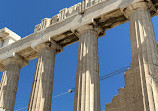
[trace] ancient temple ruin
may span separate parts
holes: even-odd
[[[28,64],[28,61],[38,58],[29,102],[28,111],[51,111],[52,91],[53,87],[54,71],[55,55],[63,51],[63,48],[76,42],[79,42],[78,57],[75,92],[74,111],[100,111],[100,91],[98,57],[98,38],[104,36],[106,31],[110,29],[126,22],[130,22],[130,33],[131,43],[132,59],[131,68],[126,71],[125,76],[125,87],[120,89],[119,90],[119,94],[114,97],[112,103],[106,104],[106,111],[158,111],[158,49],[155,36],[151,18],[157,15],[158,4],[158,0],[86,0],[81,3],[79,3],[69,8],[62,9],[58,14],[51,18],[44,18],[41,23],[35,26],[34,33],[22,38],[10,30],[6,28],[0,30],[0,71],[3,71],[3,74],[0,85],[0,111],[13,111],[14,107],[19,77],[20,69]]]

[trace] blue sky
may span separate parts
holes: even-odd
[[[22,37],[24,37],[34,32],[34,26],[40,23],[43,18],[50,18],[58,13],[62,9],[74,5],[82,0],[1,0],[1,4],[0,11],[1,9],[0,24],[0,28],[7,27],[18,34]],[[129,22],[121,25],[107,31],[104,37],[99,38],[99,58],[100,72],[100,76],[102,76],[116,70],[126,66],[130,65],[131,60],[130,37],[129,26]],[[65,47],[63,52],[56,55],[56,59],[54,77],[54,81],[53,96],[66,92],[69,88],[74,88],[75,84],[76,74],[77,63],[78,47],[78,42],[69,46]],[[26,107],[28,104],[34,75],[36,64],[37,59],[30,61],[29,65],[22,68],[21,70],[18,88],[15,106],[15,111],[20,108]],[[101,92],[101,110],[105,110],[105,104],[111,102],[114,95],[118,95],[118,89],[124,86],[124,77],[123,72],[122,74],[115,76],[100,82]],[[73,111],[74,93],[70,94],[66,94],[62,96],[52,99],[52,111]],[[158,36],[158,17],[153,17],[153,23],[155,31],[156,37]],[[0,76],[3,76],[1,71]],[[24,110],[19,111],[26,111],[26,109],[22,109]]]

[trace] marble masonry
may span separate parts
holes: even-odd
[[[51,111],[51,105],[53,89],[54,71],[55,58],[56,54],[62,52],[65,47],[79,41],[77,66],[74,107],[73,111],[100,111],[100,92],[99,71],[98,48],[98,39],[105,35],[105,31],[117,26],[126,22],[130,22],[130,34],[132,58],[131,66],[132,67],[125,72],[125,87],[119,89],[119,94],[114,97],[111,103],[106,104],[106,111],[158,111],[158,49],[151,18],[157,15],[158,5],[158,0],[85,0],[81,3],[79,3],[69,8],[65,8],[59,11],[59,13],[51,18],[44,18],[41,23],[35,26],[34,33],[22,38],[18,35],[7,28],[0,29],[0,71],[3,71],[3,75],[0,84],[0,111],[13,111],[15,102],[18,83],[19,79],[20,69],[29,64],[29,61],[38,57],[30,98],[28,109],[28,111]]]

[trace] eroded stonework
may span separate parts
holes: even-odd
[[[27,36],[21,39],[18,35],[6,28],[0,30],[0,70],[4,71],[0,86],[0,110],[5,111],[13,111],[16,96],[16,92],[18,84],[20,69],[29,63],[27,61],[38,58],[36,70],[29,104],[28,111],[51,111],[51,104],[53,84],[54,72],[55,55],[63,50],[63,48],[75,42],[79,41],[78,63],[77,68],[76,83],[75,92],[74,111],[100,111],[100,98],[99,77],[98,54],[98,38],[105,35],[105,31],[124,23],[130,21],[131,41],[132,61],[130,70],[129,68],[125,74],[125,83],[126,87],[120,89],[118,95],[114,97],[112,103],[107,104],[106,111],[158,111],[158,50],[151,18],[152,17],[157,15],[158,5],[158,0],[85,0],[81,3],[79,3],[69,8],[62,9],[58,14],[51,18],[46,18],[41,21],[41,23],[35,26],[34,33]]]
[[[129,15],[131,38],[131,44],[132,58],[131,69],[128,70],[125,74],[125,87],[120,89],[118,95],[114,97],[112,103],[107,104],[106,108],[108,109],[105,111],[158,111],[158,57],[158,53],[156,40],[153,27],[151,18],[151,14],[147,3],[145,2],[139,2],[135,4],[134,4]]]

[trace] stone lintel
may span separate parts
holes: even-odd
[[[157,10],[151,0],[145,0],[147,1],[141,0],[136,1],[138,2],[133,3],[126,7],[122,7],[121,10],[124,14],[126,17],[126,18],[130,18],[129,17],[133,11],[137,10],[135,9],[143,8],[148,10],[148,8],[151,14],[151,16],[153,16],[157,15]]]
[[[50,37],[49,36],[49,40],[44,42],[44,41],[40,39],[33,43],[32,43],[31,47],[36,51],[38,52],[42,49],[46,48],[53,49],[57,52],[55,53],[59,53],[63,51],[63,48],[58,44]]]
[[[15,53],[8,53],[8,54],[0,58],[0,64],[3,66],[0,66],[0,71],[4,70],[4,67],[8,64],[17,64],[20,68],[25,66],[28,65],[28,61],[22,57],[18,55]]]

